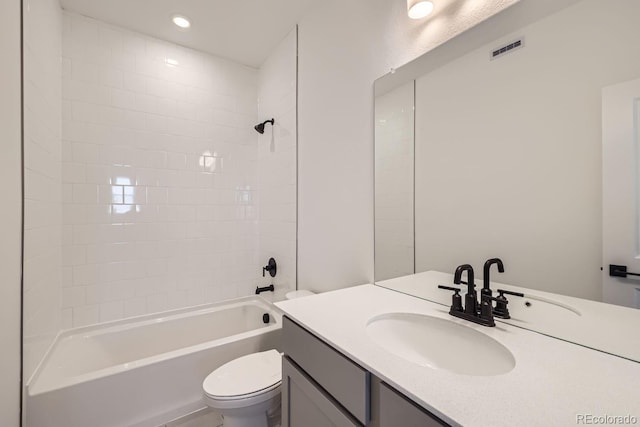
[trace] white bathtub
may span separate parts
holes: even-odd
[[[207,305],[61,332],[27,386],[26,418],[28,427],[75,427],[156,426],[203,407],[201,383],[210,372],[230,360],[249,353],[280,347],[281,337],[281,314],[275,306],[258,297],[248,297],[217,304]],[[262,316],[269,313],[270,322],[264,325]]]

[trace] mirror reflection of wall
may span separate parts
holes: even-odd
[[[495,34],[495,25],[477,26],[475,34],[487,38],[485,44],[436,67],[416,78],[415,165],[415,271],[437,270],[451,273],[458,264],[471,263],[479,269],[485,259],[497,256],[504,260],[506,269],[499,281],[536,289],[595,300],[602,299],[601,91],[604,87],[640,77],[640,57],[634,54],[640,34],[637,18],[640,14],[640,3],[632,0],[618,0],[604,4],[594,0],[566,2],[569,6],[518,29]],[[490,51],[523,37],[524,47],[490,61]],[[376,234],[376,281],[382,280],[377,264],[385,240]],[[460,48],[460,40],[454,40],[451,49]],[[535,3],[523,0],[521,8]],[[376,155],[376,175],[380,159]]]
[[[375,256],[375,276],[378,281],[414,273],[414,203],[413,194],[414,172],[414,82],[411,81],[375,99],[375,137],[376,141],[375,154],[375,233],[376,237]]]

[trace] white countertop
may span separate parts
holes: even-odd
[[[576,425],[577,414],[634,416],[640,419],[640,363],[609,355],[506,324],[499,324],[491,329],[449,316],[447,307],[372,285],[363,285],[275,304],[289,316],[364,367],[448,423],[466,427],[561,426]],[[499,376],[476,376],[462,375],[413,364],[382,349],[367,336],[366,327],[368,320],[378,315],[398,312],[424,314],[442,318],[466,325],[491,337],[509,349],[515,357],[516,365],[512,371]]]
[[[640,334],[638,330],[640,323],[640,310],[515,286],[491,281],[491,287],[497,297],[496,289],[502,289],[525,293],[525,299],[507,295],[512,319],[505,320],[496,318],[496,321],[507,323],[558,338],[640,362]],[[380,286],[434,302],[450,306],[452,291],[437,289],[438,285],[456,286],[463,288],[462,297],[466,291],[466,285],[452,285],[454,275],[435,271],[429,271],[379,282]],[[573,308],[578,315],[571,314],[556,318],[553,313],[557,314],[558,308],[547,316],[537,316],[533,322],[530,315],[544,303],[544,301],[552,301]],[[476,279],[476,289],[479,293],[482,286],[482,279]],[[524,305],[527,301],[531,303],[530,309]],[[499,274],[495,272],[492,277],[499,278]]]

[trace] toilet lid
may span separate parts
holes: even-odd
[[[290,299],[294,299],[308,296],[315,295],[313,292],[306,290],[298,290],[296,291],[291,291],[285,294],[285,298],[289,300]]]
[[[228,398],[245,395],[268,390],[280,384],[282,377],[282,367],[281,354],[276,350],[269,350],[264,352],[250,354],[228,362],[212,372],[204,381],[203,386],[204,392],[208,395],[214,397]]]

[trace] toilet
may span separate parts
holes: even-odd
[[[215,411],[221,414],[224,420],[223,427],[273,427],[280,418],[280,392],[282,377],[282,368],[281,354],[276,350],[270,350],[263,352],[250,354],[230,361],[212,372],[203,382],[204,398],[206,404]]]
[[[206,405],[223,416],[223,427],[275,427],[280,425],[280,421],[282,370],[282,355],[279,351],[272,349],[267,351],[249,354],[235,359],[219,367],[206,377],[203,383],[203,392]],[[314,294],[308,291],[293,291],[286,295],[287,299],[298,298]]]

